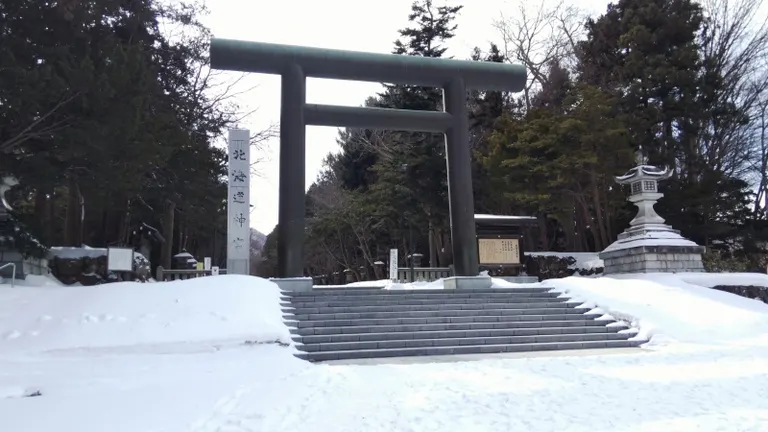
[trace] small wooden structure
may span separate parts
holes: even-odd
[[[501,276],[517,276],[524,272],[525,258],[524,244],[523,240],[526,230],[536,226],[538,222],[537,217],[525,216],[511,216],[476,214],[475,219],[479,257],[480,271],[488,271],[490,275]]]

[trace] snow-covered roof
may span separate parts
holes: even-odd
[[[673,231],[649,231],[636,236],[632,236],[624,239],[618,240],[606,248],[603,252],[604,253],[644,246],[669,246],[692,247],[698,246],[698,244],[690,240],[685,238]]]
[[[475,220],[486,220],[490,219],[497,220],[537,220],[537,218],[532,216],[520,216],[502,215],[480,214],[475,214],[474,216]]]
[[[662,169],[651,165],[638,165],[630,170],[622,176],[615,177],[615,181],[620,184],[624,184],[645,179],[650,179],[658,181],[660,180],[664,180],[672,176],[672,171],[667,168]]]

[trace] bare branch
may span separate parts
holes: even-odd
[[[61,100],[49,110],[38,117],[34,120],[25,128],[14,136],[1,143],[0,144],[0,153],[6,153],[12,151],[19,146],[28,140],[48,136],[61,129],[67,125],[68,120],[60,120],[52,124],[40,127],[46,120],[67,104],[79,96],[79,92]]]
[[[560,0],[555,4],[539,3],[534,11],[529,3],[518,2],[517,12],[502,15],[492,23],[502,37],[504,53],[508,60],[524,64],[529,72],[528,80],[523,92],[523,96],[528,109],[531,104],[532,93],[547,81],[546,67],[554,61],[559,61],[564,67],[575,66],[575,46],[582,34],[582,24],[585,14],[576,7],[566,5]]]
[[[748,122],[713,113],[710,118],[703,119],[698,137],[701,156],[707,164],[729,175],[744,177],[753,166],[760,166],[760,152],[754,145],[753,137],[755,125],[761,115],[759,103],[768,90],[765,72],[768,58],[768,19],[755,20],[763,0],[704,0],[703,5],[707,19],[706,25],[700,41],[705,83],[709,77],[719,80],[714,91],[704,95],[701,103],[712,106],[733,106],[750,117]]]

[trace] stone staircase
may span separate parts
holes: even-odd
[[[522,288],[448,291],[444,290],[415,290],[391,291],[378,288],[350,289],[316,289],[310,292],[284,292],[286,320],[297,343],[298,357],[311,361],[411,356],[536,351],[639,346],[643,342],[627,340],[635,334],[618,333],[624,326],[606,326],[614,321],[596,320],[601,314],[590,314],[588,310],[546,288]]]

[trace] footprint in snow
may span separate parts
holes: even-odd
[[[19,338],[22,334],[22,333],[17,330],[13,330],[5,335],[5,339],[10,340]]]
[[[82,322],[98,322],[98,318],[90,314],[86,314],[88,313],[82,315]]]

